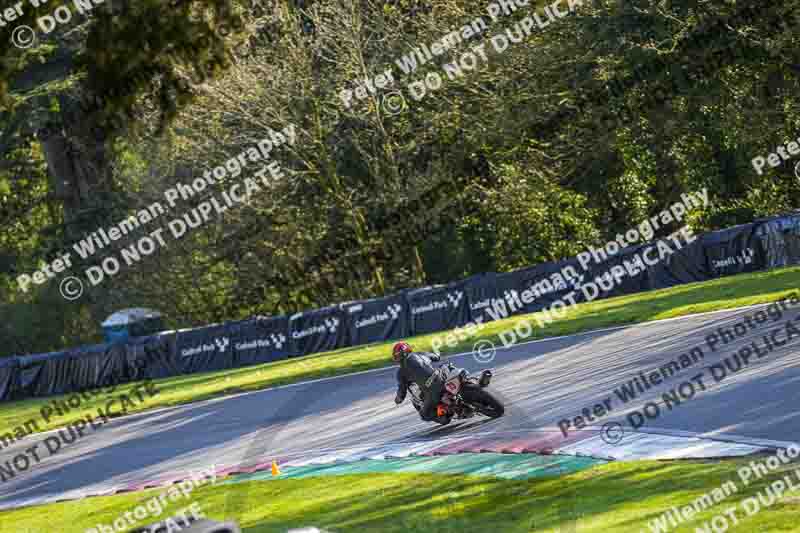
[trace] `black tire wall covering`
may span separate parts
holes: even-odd
[[[79,347],[52,353],[0,358],[0,402],[71,393],[139,380],[243,367],[341,348],[385,341],[452,329],[480,318],[485,322],[492,319],[486,311],[496,302],[519,301],[519,296],[526,291],[536,296],[513,309],[506,304],[509,314],[531,313],[546,308],[554,301],[653,246],[655,242],[625,248],[602,264],[591,263],[585,271],[575,258],[537,265],[508,273],[485,273],[445,285],[419,288],[371,300],[355,301],[281,317],[261,317],[134,338],[123,344],[103,344]],[[668,258],[622,279],[612,290],[599,295],[598,299],[662,288],[737,274],[800,264],[800,211],[697,236],[696,240]],[[562,272],[577,272],[578,277],[561,276]],[[577,302],[583,299],[579,290]]]

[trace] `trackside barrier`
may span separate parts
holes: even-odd
[[[657,242],[627,247],[605,260],[581,264],[580,256],[556,262],[550,262],[506,273],[485,273],[445,285],[419,288],[379,298],[351,302],[279,317],[259,317],[129,339],[126,343],[85,346],[52,353],[0,358],[0,402],[75,392],[100,386],[112,376],[116,383],[243,367],[346,347],[384,341],[457,328],[477,319],[492,320],[486,311],[503,302],[520,302],[519,295],[527,291],[528,298],[510,311],[511,315],[539,311],[616,266],[633,262],[643,249]],[[642,264],[600,298],[618,296],[743,273],[800,264],[800,216],[799,212],[757,220],[752,223],[699,235],[696,240],[664,260],[652,265]],[[145,357],[147,366],[138,364]]]

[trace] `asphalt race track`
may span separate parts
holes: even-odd
[[[742,442],[777,442],[800,441],[800,336],[758,360],[754,355],[747,366],[717,383],[706,376],[706,388],[670,411],[663,407],[662,394],[706,369],[718,362],[763,336],[799,316],[800,309],[789,309],[779,322],[769,322],[711,353],[704,338],[720,327],[730,327],[760,309],[748,308],[529,343],[498,350],[494,361],[485,366],[468,354],[453,357],[454,363],[474,371],[490,366],[496,369],[493,386],[507,401],[506,417],[495,421],[477,418],[440,427],[420,421],[409,401],[396,408],[393,402],[396,367],[218,399],[124,418],[114,421],[0,485],[0,506],[7,507],[99,492],[217,465],[255,464],[280,456],[299,456],[321,450],[404,441],[443,440],[453,435],[488,434],[515,435],[542,428],[557,429],[560,420],[575,417],[611,396],[612,411],[593,423],[598,426],[615,420],[627,425],[626,414],[633,409],[642,409],[645,401],[658,400],[662,407],[660,416],[641,427],[640,431],[690,432]],[[613,390],[642,372],[656,369],[699,345],[705,357],[624,406]],[[1,451],[0,463],[4,463],[46,437],[35,434]],[[785,331],[776,338],[786,339]]]

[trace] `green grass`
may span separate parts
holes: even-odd
[[[673,506],[682,507],[729,480],[735,484],[736,492],[672,531],[691,532],[727,509],[737,506],[738,531],[781,532],[796,531],[799,490],[785,493],[780,501],[748,517],[739,502],[756,494],[798,464],[785,466],[784,471],[745,486],[735,473],[745,460],[716,462],[664,462],[648,461],[611,463],[559,478],[514,481],[463,475],[377,474],[261,481],[203,487],[171,505],[162,515],[151,515],[135,525],[139,526],[165,519],[196,500],[207,517],[218,520],[235,519],[247,533],[283,533],[292,528],[315,526],[339,533],[373,532],[508,533],[568,531],[588,532],[633,532],[650,531],[646,523]],[[89,499],[0,512],[0,532],[37,533],[56,531],[62,533],[82,532],[99,524],[108,524],[166,489],[157,489],[145,492]]]
[[[800,286],[800,267],[790,268],[724,278],[577,305],[568,310],[565,316],[542,328],[535,328],[528,340],[574,333],[614,326],[624,325],[774,301],[784,297]],[[291,383],[387,366],[391,363],[389,355],[391,342],[345,349],[244,368],[161,379],[154,382],[159,393],[140,402],[128,412],[138,412],[158,407],[172,406],[242,391],[255,390]],[[110,396],[102,396],[84,403],[79,409],[43,423],[38,414],[40,408],[53,399],[35,399],[0,404],[0,435],[32,419],[37,419],[41,431],[65,425],[106,404]],[[430,350],[434,339],[438,339],[442,353],[449,354],[470,351],[478,339],[489,339],[498,344],[498,335],[525,319],[536,325],[535,313],[486,324],[476,337],[455,342],[447,337],[447,332],[415,337],[410,341],[416,350]],[[134,384],[119,386],[114,394],[129,393]]]

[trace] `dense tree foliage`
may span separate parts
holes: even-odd
[[[800,2],[723,2],[619,0],[569,1],[575,11],[514,43],[515,25],[535,11],[544,20],[544,4],[526,6],[491,21],[485,1],[259,0],[147,2],[99,4],[92,14],[24,51],[3,47],[0,183],[0,299],[3,303],[0,335],[7,352],[41,351],[99,339],[97,323],[115,309],[139,305],[161,309],[176,327],[255,315],[284,313],[494,270],[501,271],[565,257],[611,238],[679,199],[682,193],[708,187],[713,205],[690,214],[689,222],[696,231],[715,229],[796,208],[800,202],[793,161],[755,173],[750,160],[800,136],[798,18]],[[271,153],[286,175],[245,204],[234,207],[87,291],[80,300],[69,302],[58,296],[58,279],[21,293],[14,278],[51,261],[81,238],[161,200],[167,188],[191,181],[292,123],[298,138]],[[221,192],[261,167],[255,164],[181,203],[157,221],[73,268],[76,274]],[[396,62],[421,45],[429,46],[482,16],[487,28],[406,75]],[[343,100],[342,89],[353,90],[392,68],[395,84]],[[449,77],[443,67],[482,45],[476,68]],[[407,86],[435,73],[442,77],[442,86],[415,100]],[[501,54],[490,40],[500,33],[510,40]],[[46,3],[28,18],[49,12],[58,4]],[[7,43],[11,25],[0,36]],[[661,228],[659,237],[678,228]]]

